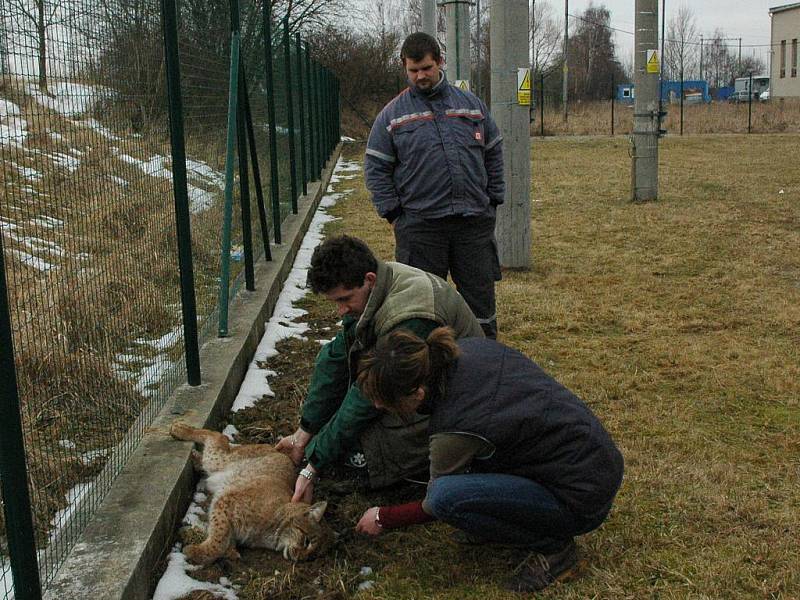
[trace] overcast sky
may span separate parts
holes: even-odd
[[[698,32],[709,37],[717,27],[722,29],[729,38],[742,38],[743,55],[754,54],[769,64],[769,47],[748,48],[747,45],[768,45],[770,41],[770,25],[769,8],[791,3],[784,0],[705,0],[688,2],[687,0],[666,0],[666,17],[667,23],[682,5],[688,4],[696,15]],[[595,0],[594,5],[604,5],[611,13],[611,26],[628,32],[634,32],[634,0]],[[617,32],[615,38],[620,58],[625,62],[632,61],[633,45],[633,35]],[[590,5],[590,0],[569,0],[569,14],[580,15]],[[564,0],[549,0],[550,3],[563,18]],[[727,42],[732,45],[738,45],[738,39]],[[659,12],[663,1],[658,0]]]

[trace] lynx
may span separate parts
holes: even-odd
[[[294,561],[307,559],[326,550],[333,540],[333,531],[321,520],[327,505],[325,501],[312,504],[290,502],[296,477],[295,467],[289,457],[264,444],[234,446],[222,433],[191,427],[182,423],[174,423],[169,433],[176,439],[196,442],[204,447],[202,453],[192,449],[192,459],[196,469],[208,473],[207,488],[213,497],[209,513],[207,538],[202,543],[185,546],[184,553],[191,562],[203,565],[209,564],[222,557],[238,558],[237,544],[248,547],[272,549],[281,552],[286,559]]]

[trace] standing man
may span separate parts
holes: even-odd
[[[401,56],[410,86],[381,110],[372,128],[367,145],[365,161],[366,184],[378,213],[393,226],[396,243],[396,260],[435,274],[444,279],[450,274],[458,289],[477,318],[487,337],[496,338],[495,283],[501,276],[494,233],[497,207],[504,200],[502,137],[485,104],[474,95],[449,84],[443,72],[441,51],[436,39],[424,33],[413,33],[406,39],[401,49]]]

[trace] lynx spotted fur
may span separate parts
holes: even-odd
[[[208,522],[208,534],[204,542],[187,546],[183,551],[191,562],[203,565],[209,564],[222,557],[239,558],[236,545],[277,550],[287,559],[294,561],[307,559],[326,550],[333,540],[333,531],[321,520],[327,505],[325,501],[312,504],[290,502],[296,477],[296,470],[290,458],[266,444],[232,446],[227,437],[220,433],[191,427],[182,423],[174,423],[169,433],[176,439],[196,442],[204,447],[202,453],[192,449],[192,457],[195,468],[208,474],[207,489],[213,495]]]

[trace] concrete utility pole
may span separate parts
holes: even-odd
[[[436,38],[437,34],[437,21],[436,0],[423,0],[422,21],[422,31]]]
[[[519,104],[518,68],[529,67],[529,47],[527,43],[529,16],[528,0],[493,0],[491,6],[490,40],[491,44],[491,103],[493,115],[504,139],[504,176],[506,185],[505,202],[498,207],[496,232],[501,266],[512,268],[528,268],[530,264],[531,231],[529,106]]]
[[[446,34],[447,70],[448,78],[452,84],[459,79],[470,80],[470,17],[469,10],[470,4],[469,0],[445,0],[440,4],[445,7],[446,19]]]
[[[568,47],[569,35],[568,37],[569,19],[568,0],[565,0],[565,21],[563,55],[564,64],[563,65],[563,87],[562,91],[563,117],[564,122],[567,122],[568,118]]]
[[[635,57],[634,72],[635,86],[634,121],[632,161],[632,201],[646,201],[658,199],[658,158],[659,112],[658,103],[660,62],[663,58],[658,56],[658,0],[635,0]]]

